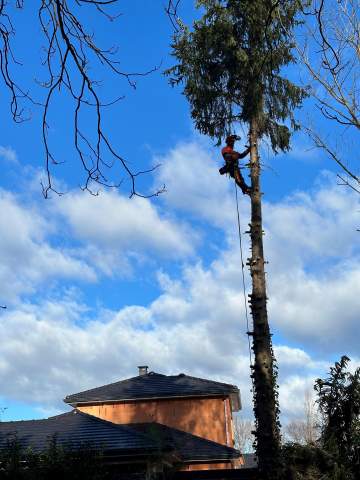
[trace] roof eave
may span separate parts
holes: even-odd
[[[229,396],[230,398],[231,408],[233,412],[241,411],[242,407],[240,393],[239,389],[235,394],[235,392],[230,394]]]
[[[200,458],[184,459],[182,461],[183,463],[190,464],[190,463],[195,464],[200,464],[204,463],[209,464],[215,463],[230,462],[240,457],[242,455],[238,454],[240,455],[236,455],[229,457],[221,457],[221,456],[214,458],[215,457],[210,458],[206,457]]]
[[[86,401],[67,401],[67,398],[63,399],[64,403],[68,404],[75,408],[78,406],[92,405],[96,404],[109,403],[118,403],[133,402],[144,401],[167,400],[175,399],[194,398],[199,398],[230,397],[232,405],[233,405],[232,397],[234,396],[234,405],[239,409],[232,411],[237,411],[241,409],[241,405],[239,392],[231,392],[227,393],[219,393],[198,395],[194,394],[188,395],[161,396],[155,397],[144,397],[121,399],[106,399]]]

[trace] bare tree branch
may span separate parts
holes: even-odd
[[[165,9],[166,13],[168,16],[175,32],[179,31],[179,21],[178,10],[181,0],[168,0],[168,3],[166,8]]]
[[[119,187],[127,177],[130,182],[130,196],[138,195],[144,197],[157,195],[165,189],[160,189],[149,195],[138,193],[136,186],[136,178],[141,174],[151,172],[153,168],[142,172],[132,170],[126,160],[116,150],[104,128],[103,109],[115,104],[125,97],[119,96],[112,100],[104,102],[99,93],[99,82],[92,76],[96,65],[125,80],[131,88],[136,88],[136,78],[147,75],[159,67],[155,67],[145,72],[126,72],[122,70],[116,57],[117,47],[101,48],[80,17],[77,7],[95,8],[97,12],[111,22],[119,16],[111,14],[106,8],[117,4],[119,0],[38,0],[38,18],[46,43],[44,47],[44,56],[42,64],[47,73],[47,80],[38,83],[45,89],[45,98],[41,103],[36,102],[43,107],[42,134],[45,150],[46,180],[42,185],[44,196],[47,197],[51,191],[62,194],[54,188],[52,167],[64,161],[56,158],[49,141],[50,113],[56,94],[61,93],[67,95],[72,100],[73,118],[73,144],[79,160],[85,173],[85,180],[82,188],[94,194],[93,188],[96,184],[114,188]],[[23,91],[11,74],[11,64],[18,63],[12,52],[10,41],[15,32],[8,10],[9,4],[6,0],[0,0],[0,70],[3,81],[11,93],[11,112],[15,122],[24,120],[23,109],[18,105],[21,99],[32,99],[28,93]],[[117,164],[125,175],[123,179],[116,183],[109,180],[106,175],[107,170]],[[16,0],[15,7],[23,9],[25,0]],[[91,128],[85,125],[85,113],[87,124],[91,120]]]
[[[355,192],[360,194],[360,188],[356,186],[348,179],[339,174],[337,174],[337,178],[341,181],[337,184],[339,185],[348,187],[355,191]]]
[[[313,397],[311,389],[304,392],[303,414],[303,418],[292,420],[284,427],[285,438],[289,441],[301,444],[314,444],[320,436],[320,418],[316,407],[316,403]]]
[[[339,154],[330,147],[328,142],[324,141],[314,130],[306,127],[304,127],[307,132],[314,142],[317,147],[323,149],[327,153],[329,157],[333,159],[349,177],[353,181],[357,184],[360,189],[360,177],[355,175],[346,165],[341,159]]]
[[[240,416],[235,416],[233,423],[234,436],[235,446],[242,454],[246,453],[250,453],[254,451],[253,445],[254,443],[254,437],[253,432],[255,428],[254,422],[248,419],[241,418]]]
[[[305,40],[301,46],[297,40],[296,44],[299,55],[308,72],[313,83],[312,93],[324,118],[336,124],[346,139],[360,133],[360,0],[312,0],[310,10],[306,12],[310,18],[306,25],[306,31]],[[344,149],[340,152],[336,152],[333,145],[334,137],[326,140],[315,130],[307,127],[307,131],[317,147],[323,149],[331,159],[335,161],[348,177],[350,182],[342,182],[348,186],[353,185],[356,192],[360,184],[359,169],[359,150],[352,152],[352,164],[344,160]]]

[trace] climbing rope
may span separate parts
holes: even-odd
[[[249,356],[250,366],[252,366],[252,357],[250,340],[249,335],[249,325],[250,325],[248,312],[248,308],[246,296],[245,277],[244,270],[245,264],[244,266],[242,241],[241,226],[239,210],[238,192],[236,182],[234,181],[235,194],[237,214],[238,231],[239,241],[239,246],[241,259],[242,273],[243,292],[245,312],[247,331],[248,344]]]

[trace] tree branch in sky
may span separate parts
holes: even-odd
[[[122,100],[124,96],[119,96],[108,102],[103,101],[100,94],[100,82],[94,77],[95,67],[104,68],[115,76],[125,79],[132,88],[136,88],[135,78],[147,75],[157,68],[141,73],[123,71],[116,56],[117,48],[113,47],[105,49],[99,46],[90,30],[80,16],[80,7],[96,8],[96,18],[103,16],[111,22],[118,16],[108,12],[107,7],[114,6],[119,0],[39,0],[38,17],[41,28],[46,40],[44,49],[45,55],[42,63],[47,72],[47,80],[38,83],[46,90],[45,99],[40,103],[33,100],[29,94],[21,88],[10,72],[12,65],[17,62],[11,49],[11,38],[15,33],[8,2],[0,0],[0,67],[3,80],[11,95],[11,112],[14,120],[19,122],[24,120],[24,111],[18,103],[24,97],[43,107],[42,128],[42,136],[45,149],[46,180],[42,185],[45,198],[51,191],[61,193],[54,188],[52,166],[63,162],[55,156],[49,140],[49,115],[57,93],[65,92],[72,102],[72,113],[73,143],[77,156],[86,175],[82,188],[95,195],[94,185],[118,188],[126,178],[130,181],[130,196],[150,196],[159,194],[163,189],[157,191],[150,195],[143,195],[137,191],[136,182],[138,176],[153,170],[134,171],[122,155],[117,152],[104,126],[103,114],[104,109]],[[119,165],[125,177],[116,183],[109,180],[106,173],[115,164]],[[15,6],[20,9],[24,8],[24,0],[16,0]]]
[[[178,10],[181,0],[168,0],[168,2],[167,6],[165,10],[175,31],[175,32],[179,30],[179,21]]]
[[[302,46],[298,45],[300,56],[313,82],[312,95],[316,100],[318,108],[326,119],[337,124],[342,134],[342,148],[347,143],[346,138],[350,139],[353,134],[358,135],[360,130],[360,0],[313,0],[306,24],[306,38]],[[351,159],[345,157],[344,148],[336,149],[330,139],[326,140],[313,128],[307,129],[316,146],[324,150],[340,167],[346,176],[345,184],[351,186],[358,191],[360,187],[359,164],[359,152],[352,152]]]

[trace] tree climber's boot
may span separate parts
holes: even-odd
[[[235,173],[235,179],[236,183],[239,187],[244,195],[246,194],[249,195],[251,194],[251,188],[245,183],[244,179],[239,170],[236,170]]]
[[[244,195],[250,195],[252,191],[252,189],[244,183],[242,182],[240,183],[236,182],[239,187]]]
[[[242,193],[245,195],[246,194],[250,196],[252,192],[252,189],[246,185],[245,184],[242,188],[241,186]]]
[[[228,173],[228,167],[229,166],[225,165],[219,169],[219,171],[220,175],[224,175],[224,174]]]

